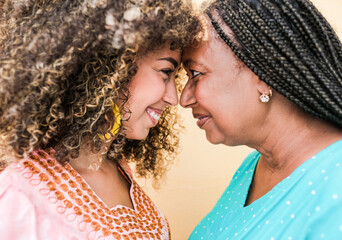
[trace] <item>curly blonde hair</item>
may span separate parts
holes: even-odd
[[[0,141],[2,156],[0,167],[7,165],[9,161],[8,152],[13,153],[16,159],[26,157],[33,149],[55,147],[57,160],[62,163],[78,156],[80,147],[85,140],[89,141],[92,152],[99,152],[105,141],[98,137],[101,133],[107,132],[110,128],[114,117],[109,114],[112,104],[124,95],[123,103],[127,102],[129,95],[127,85],[137,71],[136,61],[139,54],[155,50],[166,43],[171,43],[171,49],[179,49],[191,43],[200,30],[198,18],[192,13],[191,5],[180,0],[50,0],[0,0],[0,43]],[[124,157],[129,161],[135,162],[138,175],[157,179],[162,175],[169,160],[173,158],[178,146],[178,137],[179,129],[176,124],[178,118],[174,110],[167,109],[156,127],[150,130],[148,137],[142,141],[126,139],[123,128],[117,133],[106,154],[108,159],[115,161]]]

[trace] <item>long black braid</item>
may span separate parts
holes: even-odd
[[[316,116],[329,121],[342,128],[342,44],[334,31],[327,21],[309,0],[218,0],[208,8],[207,13],[217,33],[239,58],[261,79],[277,91],[306,111]],[[217,11],[225,24],[234,32],[234,39],[230,38],[223,30],[220,24],[212,15],[213,11]]]

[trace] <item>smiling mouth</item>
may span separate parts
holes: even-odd
[[[200,117],[197,122],[198,127],[201,128],[202,128],[202,127],[207,121],[210,117],[211,116],[202,116],[204,117]]]
[[[158,122],[162,113],[162,111],[160,110],[156,110],[151,108],[147,108],[146,111],[153,124],[156,125]]]

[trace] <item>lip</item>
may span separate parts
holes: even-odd
[[[209,115],[193,114],[194,118],[197,119],[198,119],[196,123],[199,128],[201,128],[205,125],[204,124],[212,117]]]
[[[163,111],[163,110],[150,107],[148,107],[147,109],[146,107],[146,112],[149,117],[151,121],[154,126],[157,125],[159,119]]]

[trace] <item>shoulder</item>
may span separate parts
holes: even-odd
[[[244,160],[235,173],[232,180],[241,178],[247,174],[254,173],[254,170],[257,163],[259,159],[260,155],[260,153],[254,150],[254,151],[249,154]]]

